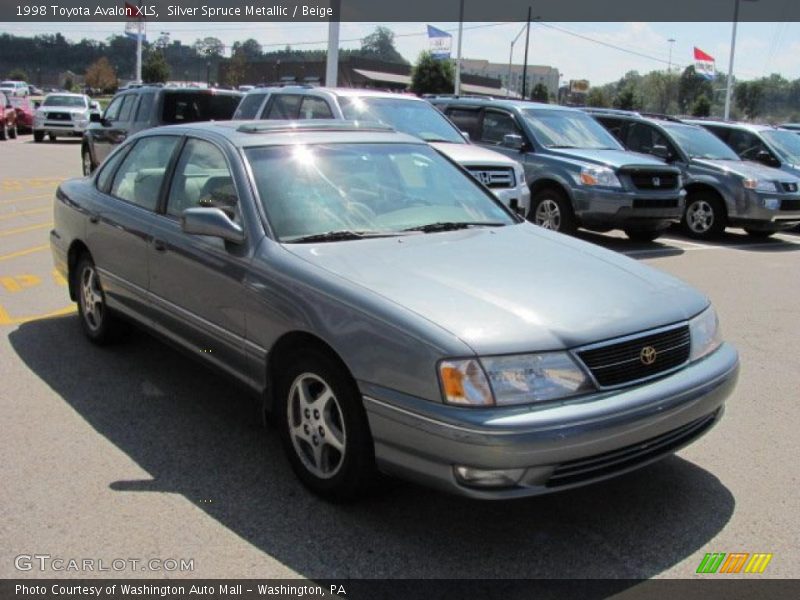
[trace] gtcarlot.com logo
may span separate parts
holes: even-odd
[[[154,571],[159,572],[194,572],[194,559],[156,558],[114,558],[110,559],[96,558],[72,558],[54,557],[48,554],[20,554],[14,558],[14,566],[18,571],[92,572]]]
[[[770,553],[706,553],[704,557],[697,568],[696,573],[705,574],[735,574],[739,573],[756,574],[763,573],[774,555]]]

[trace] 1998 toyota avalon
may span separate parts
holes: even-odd
[[[67,278],[86,335],[97,344],[112,340],[123,316],[144,325],[250,386],[279,426],[287,454],[298,477],[313,491],[331,499],[351,498],[364,490],[376,470],[396,474],[449,491],[479,498],[509,498],[558,490],[610,477],[664,457],[703,434],[719,419],[738,374],[738,353],[720,339],[716,314],[704,296],[678,280],[612,252],[521,221],[458,166],[416,139],[381,126],[319,120],[308,122],[227,122],[166,127],[133,136],[115,151],[93,177],[67,181],[58,189],[51,242],[56,265]]]

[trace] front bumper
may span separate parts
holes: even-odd
[[[681,220],[685,205],[685,190],[677,189],[662,192],[642,191],[634,191],[623,189],[576,187],[573,191],[573,202],[576,214],[583,222],[621,226],[641,224],[649,222],[665,222]]]
[[[522,215],[527,215],[530,205],[530,190],[524,183],[513,188],[490,188],[490,191],[506,206],[515,209]]]
[[[78,137],[82,137],[88,126],[89,121],[84,124],[73,121],[56,122],[52,121],[35,121],[33,129],[36,131],[40,131],[46,134],[62,135]]]
[[[800,196],[747,190],[740,201],[736,205],[734,210],[729,212],[729,220],[732,225],[744,226],[752,229],[773,230],[791,227],[800,222]],[[778,204],[776,208],[767,208],[770,202]]]
[[[638,468],[674,452],[703,434],[721,417],[725,400],[733,390],[738,376],[738,354],[732,346],[725,344],[717,351],[701,360],[665,377],[631,388],[606,392],[559,404],[483,409],[460,408],[410,397],[369,384],[361,385],[379,467],[383,470],[450,492],[475,498],[498,499],[536,495],[588,484]],[[476,488],[462,484],[453,473],[455,465],[483,469],[524,469],[517,485],[501,488]]]

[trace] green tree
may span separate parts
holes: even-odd
[[[28,81],[28,74],[23,70],[19,68],[15,68],[10,71],[8,75],[8,79],[15,80],[24,81]]]
[[[101,57],[89,66],[86,72],[85,77],[86,84],[92,88],[99,89],[106,93],[111,93],[117,88],[117,78],[115,70],[106,57]]]
[[[699,98],[705,96],[707,100],[713,96],[713,88],[710,81],[698,75],[695,70],[694,66],[688,66],[680,76],[678,84],[678,108],[681,113],[687,113],[694,107]]]
[[[765,88],[763,81],[758,80],[749,82],[738,82],[734,90],[735,99],[736,103],[749,119],[753,119],[760,114]]]
[[[692,106],[691,111],[692,116],[701,117],[707,117],[711,115],[711,102],[707,96],[704,95],[697,98]]]
[[[432,57],[431,52],[422,52],[419,56],[418,60],[412,71],[412,75],[411,90],[417,94],[433,93],[431,94],[444,93],[453,93],[454,87],[454,78],[453,67],[450,61],[446,60],[438,60]]]
[[[605,90],[601,87],[592,87],[587,94],[586,99],[586,105],[590,107],[598,107],[604,108],[612,106],[610,100]]]
[[[142,79],[144,83],[162,83],[166,82],[170,74],[170,70],[162,52],[157,50],[149,52],[142,65]]]
[[[232,47],[232,53],[234,57],[238,52],[242,53],[245,59],[251,61],[260,58],[262,55],[262,47],[255,39],[249,38],[243,42],[235,41]],[[291,47],[287,45],[285,51],[288,55],[292,52]]]
[[[72,77],[68,75],[65,79],[63,88],[68,92],[70,92],[73,90],[74,86],[74,82]]]
[[[549,93],[547,87],[541,82],[536,84],[533,88],[531,92],[531,99],[538,102],[549,103]]]
[[[628,86],[618,92],[618,93],[614,100],[613,104],[615,108],[623,110],[638,110],[641,106],[641,101],[633,86]]]
[[[235,87],[244,83],[246,79],[247,60],[246,53],[241,47],[235,51],[233,57],[228,61],[226,70],[225,71],[225,82],[227,85]]]
[[[379,25],[373,33],[367,36],[362,40],[359,55],[365,57],[392,63],[409,64],[395,48],[395,36],[392,30]]]
[[[195,41],[193,48],[197,54],[205,58],[217,58],[222,56],[225,47],[221,40],[215,37],[206,37]]]

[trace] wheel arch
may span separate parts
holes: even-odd
[[[71,244],[68,251],[67,256],[68,276],[67,280],[70,299],[76,302],[77,298],[77,293],[75,287],[75,270],[77,267],[80,257],[86,254],[92,256],[87,246],[80,240],[75,239]]]
[[[708,183],[702,182],[694,182],[685,186],[686,194],[687,192],[686,203],[687,208],[691,197],[698,194],[711,194],[719,200],[725,212],[725,216],[727,217],[729,210],[728,204],[723,193],[714,186]]]

